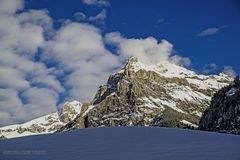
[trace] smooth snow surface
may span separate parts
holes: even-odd
[[[84,129],[61,133],[46,135],[33,136],[0,141],[0,159],[3,160],[60,160],[240,160],[240,136],[205,132],[188,130],[164,128],[140,127],[128,127],[106,128],[102,128]]]

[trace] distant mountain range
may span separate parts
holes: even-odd
[[[58,112],[53,113],[40,117],[25,123],[12,125],[0,128],[0,139],[8,138],[12,138],[26,136],[33,135],[46,134],[55,132],[62,127],[71,121],[75,119],[77,115],[81,112],[81,108],[82,104],[80,102],[74,101],[72,102],[67,102],[63,105],[62,109]]]
[[[44,116],[23,124],[9,126],[0,128],[0,137],[5,138],[11,138],[29,135],[42,134],[65,131],[79,128],[83,128],[107,126],[158,126],[182,128],[197,128],[201,117],[203,113],[209,106],[213,95],[220,89],[230,84],[234,80],[225,74],[215,75],[200,75],[181,66],[169,62],[165,62],[154,65],[145,65],[133,57],[129,59],[126,65],[118,72],[111,75],[105,85],[101,85],[96,93],[94,99],[89,102],[82,104],[76,101],[72,102],[66,102],[59,113],[54,113]]]

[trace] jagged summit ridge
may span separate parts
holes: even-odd
[[[196,76],[202,79],[212,78],[230,80],[231,78],[231,82],[233,79],[227,75],[223,73],[221,73],[218,75],[207,75],[197,74],[197,73],[186,68],[180,65],[176,64],[172,62],[167,61],[163,61],[159,63],[150,65],[145,64],[142,62],[138,60],[139,59],[135,57],[131,57],[127,62],[124,68],[118,72],[122,72],[125,70],[136,72],[140,70],[153,71],[163,76],[171,78],[172,77],[185,77],[189,76],[190,77]]]
[[[126,65],[120,71],[115,73],[110,76],[106,84],[100,86],[93,100],[87,103],[83,104],[82,110],[85,114],[81,114],[74,120],[60,130],[66,130],[80,128],[106,126],[155,126],[178,127],[182,127],[189,125],[196,126],[203,112],[209,105],[212,95],[220,88],[229,84],[233,79],[223,74],[219,75],[212,75],[208,76],[202,75],[197,75],[196,73],[178,65],[167,62],[151,65],[146,65],[140,62],[134,56],[128,60]]]

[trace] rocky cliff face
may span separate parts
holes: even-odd
[[[4,127],[0,128],[0,139],[10,138],[26,136],[32,135],[45,134],[52,133],[64,126],[71,121],[76,118],[76,116],[80,113],[82,104],[80,102],[74,101],[72,102],[66,102],[63,106],[59,113],[57,112],[41,117],[38,118],[22,124],[17,124]]]
[[[222,87],[228,85],[232,80],[231,78],[223,74],[211,76],[198,75],[194,72],[177,65],[167,62],[156,65],[148,66],[144,65],[135,58],[131,58],[122,70],[110,76],[106,85],[101,85],[96,94],[94,99],[90,102],[83,104],[81,112],[73,121],[62,127],[59,131],[69,130],[78,128],[82,128],[106,126],[148,126],[183,127],[190,126],[197,127],[200,118],[205,109],[209,106],[211,98],[216,91]]]
[[[201,119],[199,125],[199,129],[204,130],[211,131],[215,131],[229,133],[240,134],[240,82],[237,78],[234,83],[218,91],[214,96],[211,102],[211,103],[210,107],[206,110]]]

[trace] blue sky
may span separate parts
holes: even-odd
[[[185,0],[181,1],[177,0],[144,0],[140,1],[136,0],[128,1],[125,0],[121,1],[112,0],[107,8],[107,17],[105,21],[105,25],[101,25],[100,27],[104,33],[118,31],[127,37],[142,38],[150,36],[153,36],[158,39],[166,39],[174,44],[174,48],[182,55],[190,57],[192,61],[194,69],[201,72],[205,65],[215,63],[219,66],[218,72],[225,65],[229,65],[233,66],[237,73],[240,69],[238,61],[240,57],[240,49],[239,45],[240,39],[240,21],[238,20],[240,16],[240,3],[235,0],[207,0],[197,1]],[[70,4],[68,0],[59,0],[58,3],[52,1],[46,0],[37,1],[29,0],[26,8],[47,8],[54,19],[66,19],[66,18],[74,20],[74,13],[81,11],[88,15],[94,15],[100,12],[103,7],[100,7],[84,5],[80,0],[72,0]],[[201,37],[197,36],[201,31],[208,29],[209,28],[216,28],[220,30],[215,34]]]
[[[133,0],[129,1],[125,0],[60,0],[56,1],[44,0],[0,0],[0,74],[5,76],[0,77],[0,126],[10,124],[23,122],[54,111],[61,106],[66,100],[77,100],[84,102],[92,99],[99,85],[105,83],[109,75],[122,67],[129,56],[137,56],[142,63],[150,64],[159,63],[163,61],[170,61],[189,68],[199,73],[210,74],[218,74],[222,72],[231,75],[235,75],[240,72],[239,56],[240,50],[239,44],[240,40],[240,3],[235,0],[203,0],[199,1],[185,0]]]

